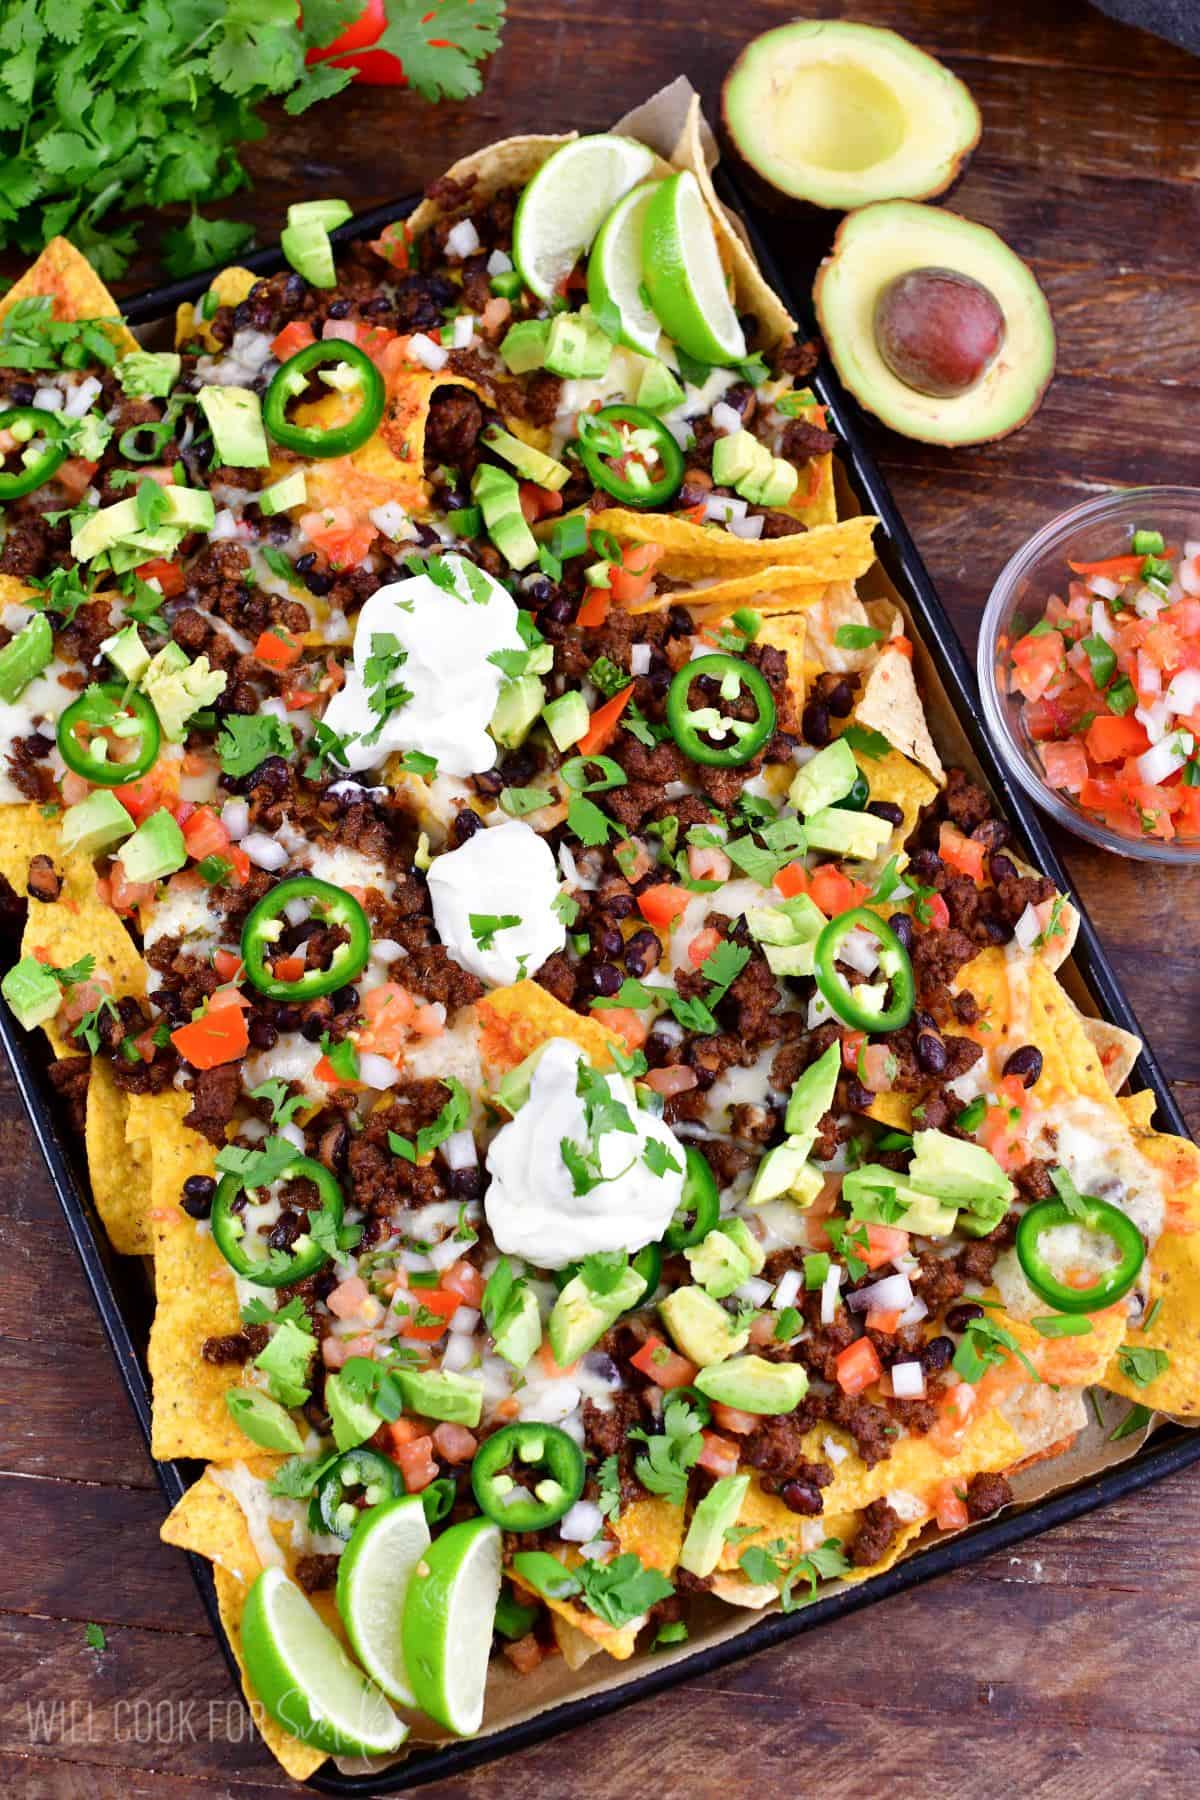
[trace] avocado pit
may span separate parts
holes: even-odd
[[[949,268],[926,267],[909,270],[893,278],[881,291],[875,305],[873,325],[878,352],[896,378],[919,393],[936,398],[951,398],[967,393],[981,380],[1005,341],[1005,315],[994,295],[975,278]]]

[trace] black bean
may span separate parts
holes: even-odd
[[[640,978],[656,967],[661,955],[661,943],[656,934],[647,928],[634,933],[625,945],[624,958],[626,967],[630,974]]]
[[[1010,1055],[1003,1066],[1002,1075],[1007,1076],[1013,1075],[1021,1078],[1025,1087],[1030,1089],[1038,1081],[1043,1069],[1043,1054],[1037,1047],[1032,1045],[1025,1045],[1020,1047]]]
[[[989,866],[991,877],[997,884],[1003,881],[1016,879],[1018,872],[1015,865],[1010,858],[1000,852],[991,856],[989,860]]]
[[[285,792],[289,784],[289,767],[284,758],[278,755],[270,755],[253,771],[253,786],[267,786],[272,792],[279,793]]]
[[[344,1160],[349,1143],[349,1130],[343,1119],[336,1120],[326,1128],[320,1139],[318,1152],[319,1160],[332,1172],[337,1173]]]
[[[282,1211],[278,1219],[267,1237],[268,1247],[272,1249],[289,1250],[304,1227],[305,1218],[299,1213],[289,1208]]]
[[[920,1358],[925,1373],[936,1373],[948,1367],[953,1358],[955,1347],[952,1340],[944,1335],[938,1335],[923,1346]]]
[[[358,990],[354,987],[349,985],[338,989],[332,994],[331,999],[335,1013],[357,1009],[359,1002]]]
[[[918,849],[913,855],[908,869],[920,884],[927,885],[933,883],[943,870],[941,858],[931,849]]]
[[[301,1015],[299,1010],[296,1006],[286,1003],[275,1003],[274,1020],[277,1029],[282,1032],[288,1032],[298,1030],[301,1022]]]
[[[209,1216],[216,1190],[217,1182],[210,1176],[194,1175],[187,1178],[183,1184],[183,1195],[182,1204],[183,1210],[196,1219],[204,1219]]]
[[[17,406],[30,406],[33,402],[35,391],[33,384],[25,382],[17,382],[12,385],[9,396],[11,403]]]
[[[54,748],[54,741],[43,732],[35,730],[26,737],[25,742],[31,755],[39,758],[44,757]]]
[[[313,1293],[318,1300],[326,1301],[342,1278],[341,1272],[336,1264],[332,1264],[327,1268],[320,1271],[313,1279]]]
[[[611,997],[617,993],[622,983],[621,971],[612,963],[601,963],[593,967],[590,972],[590,983],[594,992],[606,997]]]
[[[559,595],[544,608],[543,617],[550,622],[558,624],[565,624],[570,621],[573,616],[575,608],[574,603],[566,595]]]
[[[914,932],[911,919],[906,914],[898,913],[889,917],[888,924],[907,952],[911,953],[914,942]]]
[[[478,1198],[482,1191],[482,1176],[478,1165],[449,1171],[445,1178],[445,1186],[448,1193],[456,1199],[467,1200]]]
[[[279,1040],[276,1026],[267,1018],[261,1015],[253,1015],[248,1026],[248,1035],[251,1045],[258,1050],[271,1050]]]
[[[328,1026],[328,1022],[319,1013],[304,1019],[300,1027],[302,1036],[309,1042],[319,1043]]]
[[[983,913],[980,917],[980,922],[989,940],[996,945],[1007,943],[1013,935],[1012,927],[1007,924],[1002,920]]]
[[[810,702],[805,706],[802,716],[802,731],[804,739],[808,744],[823,747],[831,741],[832,735],[828,708],[824,703],[815,700]]]
[[[333,584],[333,577],[329,574],[314,570],[305,575],[305,584],[308,590],[315,596],[321,597],[328,594]]]
[[[591,938],[593,950],[598,954],[608,958],[619,957],[622,951],[623,940],[618,929],[602,924],[593,928]]]
[[[684,608],[676,605],[669,608],[667,615],[667,633],[671,636],[691,636],[696,628],[690,613]]]
[[[868,801],[865,811],[885,821],[894,827],[900,827],[904,821],[904,815],[902,809],[896,804],[885,801]]]
[[[605,896],[604,905],[607,912],[616,920],[624,919],[630,916],[634,910],[636,903],[632,893],[616,892]]]
[[[918,1063],[925,1072],[934,1075],[939,1075],[945,1071],[947,1063],[947,1053],[943,1041],[935,1034],[927,1032],[919,1032],[916,1041],[916,1054]]]
[[[378,295],[360,304],[360,312],[365,316],[376,316],[392,311],[391,303],[386,295]]]
[[[856,1077],[850,1077],[846,1084],[846,1096],[847,1104],[851,1110],[864,1111],[870,1107],[875,1097],[874,1092],[865,1087]]]
[[[537,576],[521,589],[522,598],[533,602],[538,605],[543,605],[549,600],[553,590],[551,584],[545,576]]]
[[[959,1333],[964,1332],[971,1321],[984,1317],[985,1308],[974,1302],[961,1302],[950,1308],[946,1315],[945,1324],[950,1331]]]
[[[504,779],[498,770],[494,769],[476,774],[472,777],[475,788],[482,795],[488,797],[498,796],[504,785]]]
[[[297,306],[304,300],[307,289],[307,285],[302,277],[294,272],[290,272],[283,283],[282,298],[285,307],[290,308]]]
[[[996,851],[1012,840],[1011,828],[1002,820],[989,818],[984,820],[973,829],[970,835],[973,840],[981,843],[990,851]]]
[[[795,1513],[810,1516],[820,1514],[823,1509],[823,1500],[820,1490],[812,1483],[793,1478],[785,1483],[780,1491],[780,1497],[788,1509]]]
[[[305,575],[315,567],[316,561],[316,552],[308,552],[295,559],[295,569],[300,575]]]
[[[833,717],[843,718],[848,717],[853,708],[855,685],[850,679],[844,677],[833,686],[824,696],[824,701]]]
[[[327,315],[329,319],[345,319],[351,311],[351,303],[349,299],[339,298],[330,304]]]
[[[476,834],[483,826],[478,814],[468,807],[459,811],[456,815],[451,828],[452,847],[459,847]]]

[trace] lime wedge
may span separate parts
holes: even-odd
[[[712,224],[694,175],[684,170],[661,183],[648,204],[644,219],[642,253],[644,278],[653,308],[664,329],[690,356],[712,364],[725,364],[746,356],[744,337],[727,289]]]
[[[383,1695],[353,1663],[301,1590],[277,1567],[268,1567],[257,1577],[248,1594],[242,1618],[242,1646],[249,1679],[265,1708],[280,1725],[305,1742],[334,1754],[383,1754],[397,1749],[408,1735],[408,1727],[397,1717]]]
[[[338,1609],[355,1651],[367,1672],[391,1699],[408,1707],[416,1704],[405,1666],[401,1637],[404,1601],[413,1567],[430,1546],[430,1535],[422,1501],[416,1495],[396,1498],[363,1513],[339,1561],[336,1595]]]
[[[588,298],[594,312],[602,314],[606,306],[615,307],[620,319],[621,341],[634,350],[650,356],[655,354],[662,327],[642,292],[642,237],[646,207],[660,183],[645,183],[626,194],[608,214],[593,244],[588,263]]]
[[[513,257],[524,284],[541,300],[549,303],[560,283],[568,276],[617,201],[651,172],[655,160],[652,151],[630,139],[606,133],[573,140],[555,152],[529,182],[518,204],[513,227]]]
[[[418,1562],[410,1580],[405,1601],[402,1636],[405,1663],[418,1706],[438,1723],[461,1737],[475,1733],[481,1724],[494,1618],[501,1583],[501,1532],[493,1522],[480,1517],[453,1526],[439,1536]]]

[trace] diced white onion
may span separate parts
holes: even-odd
[[[486,272],[492,276],[511,271],[513,267],[511,259],[503,250],[495,249],[489,255],[486,265]]]
[[[893,1393],[897,1398],[906,1399],[922,1398],[925,1393],[925,1382],[923,1366],[918,1360],[892,1364],[891,1373]]]
[[[728,526],[730,533],[743,540],[754,541],[761,539],[765,523],[762,514],[751,517],[729,519]]]
[[[764,1307],[771,1296],[773,1291],[772,1284],[756,1276],[750,1276],[734,1290],[736,1299],[755,1307]]]
[[[898,1328],[903,1329],[920,1322],[928,1316],[929,1309],[926,1302],[918,1296],[911,1303],[901,1314]]]
[[[598,880],[583,873],[580,869],[573,852],[565,841],[560,846],[558,852],[558,863],[566,886],[570,889],[593,890],[598,887]]]
[[[381,1090],[390,1088],[400,1081],[400,1071],[384,1057],[372,1052],[361,1052],[359,1056],[359,1068],[360,1078],[369,1088]]]
[[[513,1372],[509,1364],[497,1356],[485,1353],[481,1360],[481,1376],[485,1405],[493,1406],[508,1396],[512,1390]]]
[[[1102,599],[1109,600],[1116,599],[1122,591],[1122,584],[1111,579],[1098,575],[1093,575],[1088,578],[1086,585],[1089,591]]]
[[[378,939],[373,942],[371,950],[372,959],[386,966],[391,964],[407,955],[405,948],[395,940],[385,939]]]
[[[852,930],[845,934],[837,950],[838,959],[864,976],[873,974],[879,965],[879,942],[872,933],[856,925]]]
[[[782,1310],[793,1305],[803,1285],[803,1277],[800,1271],[793,1269],[785,1272],[776,1286],[774,1293],[774,1305],[777,1309]]]
[[[1148,785],[1157,785],[1181,768],[1191,755],[1195,745],[1193,737],[1187,731],[1176,731],[1163,738],[1139,757],[1137,763],[1140,779]]]
[[[230,508],[223,508],[216,513],[213,525],[210,530],[209,537],[215,541],[227,540],[238,536],[238,521]]]
[[[733,435],[742,429],[742,419],[737,410],[723,400],[717,402],[712,409],[711,416],[712,423],[719,432]]]
[[[35,391],[32,404],[37,409],[57,412],[64,409],[64,394],[59,388],[51,386],[40,386]]]
[[[1134,609],[1143,619],[1154,619],[1162,610],[1166,603],[1165,599],[1148,586],[1142,586],[1134,597]]]
[[[669,1044],[677,1044],[683,1041],[685,1034],[681,1025],[673,1019],[662,1017],[655,1022],[654,1031],[656,1036]]]
[[[459,1260],[461,1248],[452,1235],[432,1247],[429,1256],[432,1267],[440,1272],[450,1267]]]
[[[475,1346],[473,1338],[464,1334],[449,1336],[441,1358],[441,1367],[443,1371],[451,1373],[460,1373],[471,1366],[475,1357]],[[453,1333],[453,1322],[451,1322],[451,1332]]]
[[[245,836],[249,828],[249,805],[244,799],[233,798],[225,802],[220,814],[221,822],[232,840],[239,841]]]
[[[1160,692],[1162,683],[1162,672],[1143,652],[1138,651],[1136,662],[1136,686],[1140,694]]]
[[[748,502],[736,496],[710,495],[704,501],[704,519],[724,523],[746,516]]]
[[[90,376],[68,392],[62,411],[69,417],[80,418],[87,413],[102,391],[102,383],[96,378]]]
[[[456,1171],[476,1167],[478,1163],[477,1150],[473,1133],[470,1129],[464,1129],[451,1135],[441,1146],[443,1158],[451,1169]]]
[[[468,348],[472,344],[476,322],[474,315],[463,313],[456,316],[453,322],[453,348]]]
[[[1014,926],[1014,936],[1021,950],[1031,951],[1042,930],[1041,922],[1036,911],[1032,905],[1028,904]]]
[[[479,1310],[463,1304],[459,1307],[450,1319],[449,1328],[452,1333],[470,1335],[476,1330],[481,1315]],[[447,1241],[455,1251],[454,1260],[457,1260],[458,1247],[452,1238]],[[436,1258],[436,1251],[443,1246],[436,1246],[430,1258]]]
[[[647,643],[635,643],[631,648],[631,673],[636,676],[644,676],[649,672],[651,657],[651,645]]]
[[[1184,592],[1191,597],[1200,597],[1200,546],[1187,545],[1187,557],[1180,563],[1177,574],[1177,579]]]
[[[1104,638],[1104,642],[1113,643],[1114,635],[1107,607],[1102,602],[1096,601],[1091,608],[1092,634]]]
[[[821,1447],[827,1459],[835,1465],[840,1463],[846,1459],[849,1453],[846,1447],[830,1436],[826,1436]]]
[[[411,335],[408,344],[409,355],[431,372],[441,371],[448,360],[448,351],[422,332]]]
[[[560,1379],[536,1384],[527,1384],[518,1397],[519,1416],[523,1419],[531,1419],[545,1423],[557,1423],[575,1410],[581,1400],[580,1390],[573,1381]]]
[[[306,1148],[305,1134],[301,1128],[293,1122],[289,1122],[278,1127],[277,1135],[285,1139],[303,1153]]]
[[[563,1517],[559,1527],[559,1535],[565,1542],[586,1543],[599,1536],[603,1526],[603,1516],[598,1505],[588,1499],[575,1502]]]
[[[903,1311],[911,1302],[914,1296],[909,1278],[902,1274],[894,1274],[848,1295],[846,1303],[851,1310],[860,1311],[875,1309],[882,1311]]]
[[[1135,711],[1135,717],[1144,726],[1152,744],[1157,744],[1172,727],[1174,721],[1171,709],[1164,700],[1159,700],[1146,707],[1139,706]]]
[[[358,324],[348,319],[327,319],[323,325],[321,335],[323,341],[345,341],[358,345]]]
[[[284,866],[288,860],[288,851],[273,838],[262,832],[255,831],[248,834],[242,841],[242,847],[252,862],[257,866],[270,872],[276,871]]]
[[[476,253],[480,247],[480,239],[474,223],[469,218],[458,221],[448,233],[445,242],[446,253],[453,258],[464,259]]]
[[[307,900],[301,898],[297,898],[288,902],[284,909],[284,915],[289,925],[297,927],[307,922],[312,911]]]
[[[369,518],[384,536],[395,541],[401,541],[411,535],[413,530],[409,514],[397,501],[388,501],[370,510]]]
[[[1200,710],[1200,669],[1183,668],[1174,675],[1166,691],[1165,700],[1173,712],[1180,714],[1191,714]]]
[[[660,419],[680,448],[686,449],[693,435],[691,426],[687,421],[673,418],[668,415]]]
[[[807,1027],[810,1031],[822,1023],[835,1016],[832,1007],[818,988],[809,1000],[807,1019]]]
[[[842,1266],[832,1262],[821,1289],[820,1322],[823,1326],[833,1324],[835,1318],[839,1288],[843,1274]]]

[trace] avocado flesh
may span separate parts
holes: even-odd
[[[946,210],[899,201],[868,206],[843,221],[817,277],[814,293],[821,328],[840,377],[861,404],[902,436],[949,446],[987,441],[1014,431],[1035,411],[1053,373],[1056,349],[1054,327],[1046,300],[1031,270],[992,230]],[[950,398],[925,394],[901,381],[889,368],[876,343],[874,320],[879,295],[896,277],[913,270],[932,267],[952,269],[979,282],[993,295],[1006,319],[1003,346],[974,386]]]
[[[892,31],[854,22],[797,20],[764,33],[747,45],[725,81],[722,94],[723,122],[733,145],[757,178],[781,196],[827,209],[848,211],[873,201],[934,196],[954,182],[981,134],[981,115],[967,87],[941,63]]]

